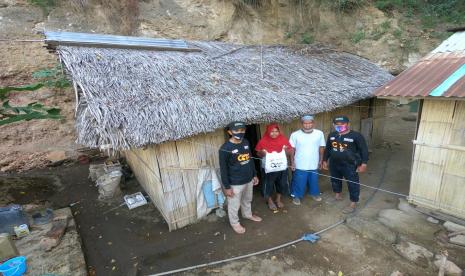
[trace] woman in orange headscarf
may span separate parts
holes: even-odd
[[[262,172],[263,176],[262,182],[263,194],[267,202],[269,209],[273,211],[277,211],[278,207],[283,209],[284,205],[282,202],[282,195],[287,195],[289,191],[287,168],[285,170],[281,171],[267,173],[263,170]],[[263,136],[257,144],[255,148],[258,156],[264,158],[267,153],[286,151],[287,158],[288,162],[290,159],[290,155],[293,149],[288,140],[281,132],[278,124],[272,123],[267,126],[265,134]],[[276,192],[276,205],[273,200],[272,195],[275,190]]]

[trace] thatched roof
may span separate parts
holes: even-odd
[[[371,96],[373,91],[391,79],[391,75],[366,59],[346,53],[316,46],[298,47],[272,46],[248,46],[211,42],[189,42],[190,47],[201,48],[201,52],[156,51],[59,46],[57,50],[79,92],[77,112],[77,142],[92,147],[109,144],[115,149],[124,149],[175,140],[224,127],[232,120],[241,120],[251,123],[292,120],[305,113],[317,113],[334,109]]]

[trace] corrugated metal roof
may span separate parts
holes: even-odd
[[[434,50],[430,53],[434,53],[455,52],[460,52],[465,51],[465,31],[455,33],[454,34],[444,41]]]
[[[59,45],[86,46],[91,47],[118,48],[156,49],[154,50],[177,50],[184,51],[199,50],[195,49],[189,48],[187,43],[182,40],[176,40],[155,38],[135,37],[128,36],[108,35],[83,33],[65,32],[58,32],[46,31],[44,33],[46,37],[45,42],[52,47]]]
[[[446,97],[465,97],[465,32],[460,32],[453,35],[433,51],[414,65],[409,68],[394,79],[378,89],[374,94],[377,96],[414,97],[431,97],[435,96]]]

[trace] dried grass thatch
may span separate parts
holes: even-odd
[[[233,120],[242,120],[252,124],[273,121],[289,121],[305,113],[317,113],[334,109],[371,96],[374,90],[392,78],[387,72],[365,59],[349,54],[317,46],[294,47],[276,46],[249,46],[212,42],[189,42],[189,46],[200,48],[201,52],[154,51],[60,46],[57,50],[79,91],[77,114],[78,143],[93,147],[109,144],[115,149],[135,148],[213,131],[226,125]]]

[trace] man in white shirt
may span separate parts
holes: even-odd
[[[314,116],[310,115],[306,115],[301,118],[302,125],[301,129],[292,133],[289,140],[294,149],[294,156],[291,160],[291,165],[294,172],[292,177],[291,196],[294,204],[299,205],[302,198],[304,197],[306,188],[308,186],[309,193],[315,201],[321,201],[320,193],[318,183],[318,177],[317,170],[321,168],[324,151],[326,144],[323,132],[314,128]]]

